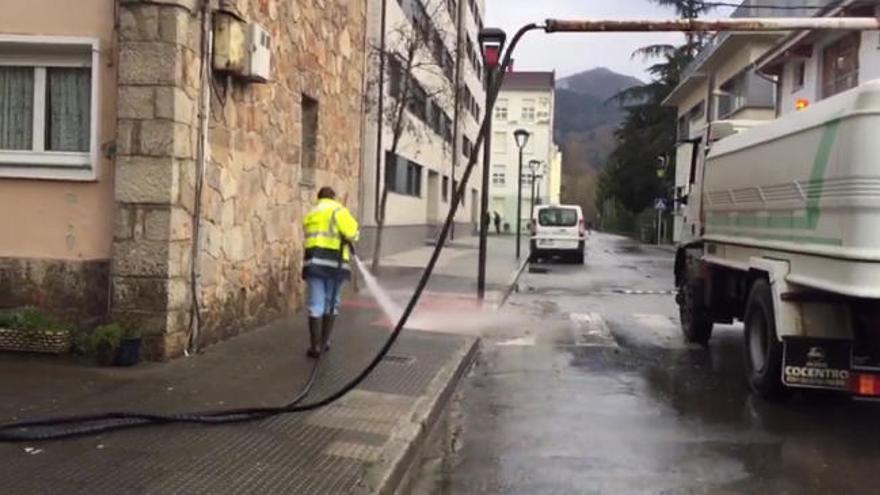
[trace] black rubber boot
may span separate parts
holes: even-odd
[[[315,318],[309,317],[308,321],[310,338],[310,346],[307,352],[307,356],[314,359],[318,358],[321,353],[321,328],[322,320],[319,318]]]
[[[323,330],[322,334],[323,348],[325,352],[330,350],[330,339],[333,329],[336,317],[335,315],[326,315],[323,319]]]

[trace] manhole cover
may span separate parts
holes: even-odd
[[[383,362],[391,364],[402,365],[406,365],[410,364],[415,361],[415,358],[410,356],[392,355],[387,355],[383,358]]]

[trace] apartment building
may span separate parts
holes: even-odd
[[[521,212],[524,226],[529,221],[532,204],[532,191],[536,192],[534,204],[546,203],[559,193],[554,189],[561,189],[561,181],[550,176],[561,168],[561,159],[555,161],[557,149],[553,141],[555,84],[555,72],[524,72],[513,71],[506,74],[494,111],[491,161],[490,212],[499,212],[505,229],[512,232],[516,225],[518,185],[521,189]],[[530,137],[523,151],[523,178],[518,181],[519,161],[519,150],[513,133],[520,129],[527,131]],[[536,161],[540,164],[534,171],[529,164]]]
[[[456,216],[457,234],[472,235],[479,217],[481,154],[475,147],[485,101],[484,70],[477,34],[483,28],[484,0],[369,0],[368,5],[368,45],[370,49],[370,69],[367,74],[367,110],[364,117],[364,166],[361,187],[362,251],[371,253],[381,210],[383,188],[387,187],[383,235],[383,255],[418,247],[436,236],[449,208],[453,189],[459,185],[465,167],[472,156],[477,162]],[[380,78],[380,54],[384,49],[386,73]],[[405,103],[401,113],[389,112],[402,97]],[[395,139],[395,126],[402,122],[399,139]],[[420,41],[411,52],[412,40]],[[385,24],[384,35],[382,27],[383,7]]]
[[[758,60],[757,64],[764,75],[777,78],[777,114],[783,115],[806,108],[811,104],[852,88],[865,82],[880,78],[880,35],[877,31],[849,32],[798,31],[790,34],[784,38]],[[880,17],[880,6],[876,0],[849,0],[841,2],[825,1],[826,9],[810,12],[816,16],[831,17]]]

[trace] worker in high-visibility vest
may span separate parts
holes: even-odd
[[[318,358],[322,352],[329,350],[329,341],[340,306],[342,287],[351,277],[350,257],[352,245],[357,241],[359,234],[358,222],[347,208],[336,200],[336,192],[331,187],[322,187],[318,193],[318,203],[304,218],[305,243],[305,258],[303,268],[303,277],[307,283],[308,291],[308,320],[310,336],[310,346],[307,353],[310,358]]]

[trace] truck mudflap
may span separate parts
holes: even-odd
[[[852,392],[852,340],[825,339],[794,337],[785,337],[783,341],[783,361],[782,380],[784,385],[795,388],[805,388],[831,390],[847,392]]]

